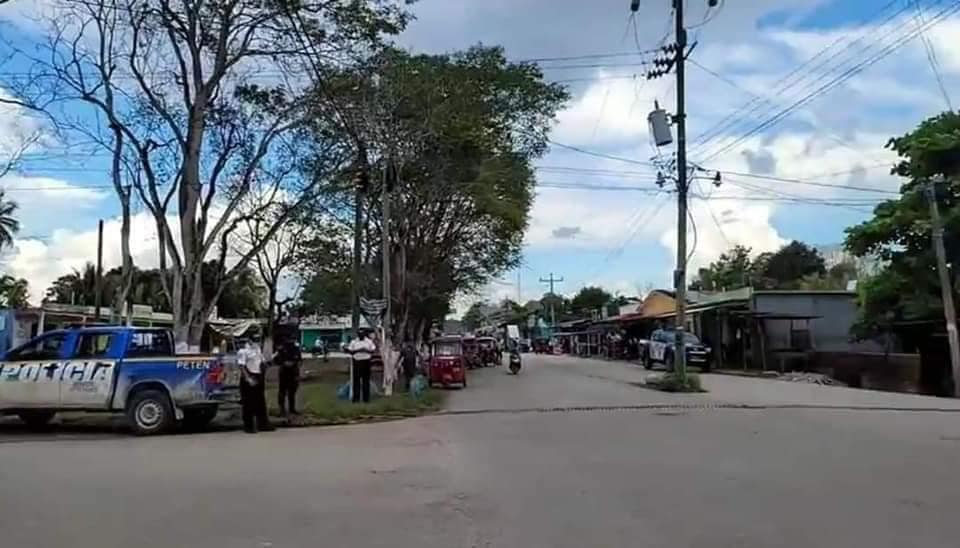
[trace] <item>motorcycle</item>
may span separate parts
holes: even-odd
[[[509,359],[509,369],[510,373],[516,375],[520,371],[521,367],[521,358],[519,352],[511,352]]]

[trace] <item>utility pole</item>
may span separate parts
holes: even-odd
[[[684,24],[684,14],[685,0],[673,0],[675,19],[675,43],[660,49],[672,55],[666,59],[656,59],[652,62],[657,68],[647,72],[647,78],[652,79],[667,75],[672,68],[676,67],[676,113],[672,116],[677,128],[676,150],[677,166],[677,196],[678,200],[677,215],[677,255],[674,279],[676,306],[675,312],[676,324],[675,328],[674,369],[681,382],[685,382],[686,376],[685,328],[686,324],[686,282],[687,250],[686,239],[688,211],[687,207],[688,175],[686,143],[685,74],[685,61],[688,51],[687,33]],[[659,147],[669,144],[671,140],[663,111],[656,106],[657,110],[650,114],[650,121]],[[639,1],[633,0],[630,9],[635,12],[639,9]],[[707,0],[708,8],[715,8],[719,0]],[[692,44],[690,50],[697,44]]]
[[[366,150],[362,143],[358,152],[358,172],[355,178],[355,204],[353,235],[353,255],[351,293],[351,324],[353,339],[359,338],[360,316],[360,310],[359,303],[361,287],[360,280],[362,274],[361,263],[363,221],[362,208],[364,192],[369,175]]]
[[[685,60],[687,41],[686,31],[684,25],[684,8],[685,0],[674,0],[676,32],[675,64],[676,68],[676,112],[674,117],[677,125],[677,175],[678,221],[677,266],[674,276],[676,303],[676,320],[674,362],[675,372],[682,383],[686,378],[685,323],[686,301],[686,273],[687,251],[686,247],[687,195],[686,123],[685,100]]]
[[[556,294],[554,290],[554,284],[559,282],[563,282],[565,280],[562,278],[555,278],[551,271],[549,278],[545,279],[541,278],[538,280],[542,283],[548,283],[550,288],[550,294],[552,297],[556,297]],[[555,312],[555,303],[553,299],[551,299],[551,305],[550,309],[551,317],[551,327],[555,327],[556,323]]]
[[[94,322],[99,323],[102,300],[101,296],[103,287],[102,279],[103,277],[103,267],[102,263],[103,257],[103,238],[104,222],[101,218],[98,223],[97,265],[96,269],[95,290],[95,315]]]
[[[947,268],[943,236],[944,232],[936,198],[935,184],[945,182],[944,178],[937,181],[930,181],[926,186],[926,191],[930,208],[932,228],[932,240],[936,256],[946,324],[951,364],[953,383],[953,393],[954,397],[960,397],[960,339],[958,335],[952,285],[949,272]]]
[[[518,295],[517,303],[522,305],[522,298],[521,277],[522,271],[520,267],[518,267],[517,274],[517,297]]]

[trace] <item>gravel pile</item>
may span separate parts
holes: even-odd
[[[778,379],[790,382],[796,382],[812,384],[835,386],[846,386],[846,384],[826,375],[817,373],[795,372],[791,372],[779,376]]]

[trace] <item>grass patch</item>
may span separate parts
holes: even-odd
[[[336,391],[339,386],[349,380],[349,373],[338,367],[319,367],[312,369],[310,376],[301,383],[297,395],[299,410],[303,415],[291,417],[289,421],[291,425],[327,425],[386,420],[390,419],[417,416],[440,409],[444,403],[446,394],[441,391],[426,389],[418,399],[407,392],[395,393],[391,396],[373,397],[369,403],[355,403],[337,399]],[[277,404],[277,386],[268,384],[267,391],[268,409],[271,415],[279,415]],[[374,383],[379,385],[379,380],[375,378]]]
[[[701,393],[706,392],[701,383],[700,376],[688,372],[685,379],[681,379],[674,371],[660,376],[651,377],[646,380],[646,386],[666,392],[683,393]]]

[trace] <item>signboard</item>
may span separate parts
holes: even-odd
[[[368,299],[360,296],[360,307],[363,314],[369,324],[373,327],[379,326],[381,317],[386,307],[386,301],[383,299]]]

